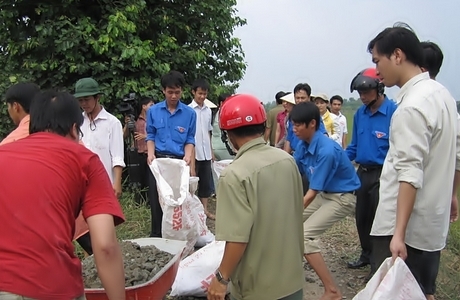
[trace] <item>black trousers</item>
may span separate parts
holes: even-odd
[[[152,175],[148,165],[147,162],[147,153],[138,153],[139,159],[139,163],[140,181],[135,192],[135,200],[136,204],[149,203],[148,199],[149,195],[148,196],[149,178],[149,172],[151,176]]]
[[[151,230],[150,237],[162,237],[162,222],[163,212],[159,202],[159,197],[157,187],[157,183],[155,178],[152,172],[148,172],[149,184],[148,197],[150,201],[151,217]],[[156,158],[165,158],[182,159],[182,157],[175,156],[166,154],[155,153]]]
[[[361,182],[361,187],[356,192],[356,209],[355,216],[357,229],[362,250],[360,260],[367,263],[371,262],[372,244],[370,234],[379,200],[380,175],[382,170],[382,166],[378,165],[371,166],[361,165],[356,172]]]

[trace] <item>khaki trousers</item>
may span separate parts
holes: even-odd
[[[13,294],[6,292],[1,292],[0,290],[0,300],[35,300],[35,299]],[[75,300],[86,300],[85,296],[83,295],[79,297],[74,299]]]
[[[303,212],[304,228],[304,253],[307,254],[321,252],[319,244],[319,238],[325,231],[333,226],[337,222],[341,220],[355,211],[356,201],[356,196],[351,193],[330,193],[320,192]]]

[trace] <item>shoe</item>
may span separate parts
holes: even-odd
[[[359,259],[358,260],[353,262],[349,262],[347,265],[348,268],[353,269],[359,269],[364,267],[370,264],[368,263],[370,262],[361,261],[363,260]]]

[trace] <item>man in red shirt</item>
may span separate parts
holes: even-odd
[[[81,210],[88,224],[99,275],[109,299],[125,299],[123,261],[120,248],[116,238],[115,226],[123,222],[124,217],[107,174],[98,156],[78,143],[81,124],[83,120],[78,101],[68,93],[46,92],[38,95],[32,102],[30,109],[30,136],[0,147],[0,203],[0,219],[3,223],[0,227],[0,300],[10,299],[16,295],[34,299],[66,300],[73,299],[84,299],[84,290],[82,278],[81,261],[75,256],[72,241],[75,229],[75,220]]]

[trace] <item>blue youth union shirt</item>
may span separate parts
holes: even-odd
[[[195,145],[196,121],[196,114],[194,110],[180,101],[178,103],[176,109],[172,114],[166,107],[166,101],[163,101],[149,108],[147,112],[147,129],[146,127],[147,135],[146,141],[154,141],[155,145],[155,151],[164,154],[172,155],[182,157],[185,153],[184,149],[186,144],[191,144]]]
[[[361,184],[353,165],[340,145],[317,130],[309,145],[304,141],[300,142],[294,154],[294,158],[301,173],[307,176],[310,183],[309,189],[334,193],[343,193],[355,191],[360,188]]]
[[[364,105],[359,108],[355,114],[353,119],[352,140],[345,151],[350,160],[355,160],[357,164],[372,165],[383,165],[386,156],[389,148],[389,131],[391,119],[394,112],[396,111],[397,107],[396,103],[385,97],[384,101],[376,112],[372,114],[370,110]]]
[[[293,123],[290,119],[287,124],[287,133],[286,140],[290,142],[290,146],[292,150],[296,150],[297,147],[300,141],[297,136],[293,133]],[[327,132],[323,121],[321,117],[320,119],[320,124],[318,132],[319,131],[322,133],[327,135]]]

